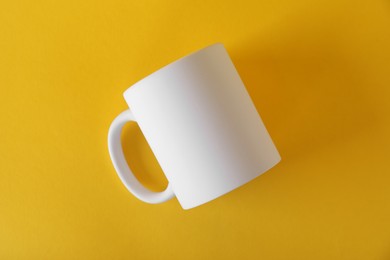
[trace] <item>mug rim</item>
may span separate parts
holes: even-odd
[[[145,81],[151,77],[157,74],[162,72],[167,69],[173,66],[186,60],[191,57],[199,54],[211,48],[216,46],[220,46],[224,47],[224,44],[220,42],[216,42],[216,43],[208,45],[207,46],[189,53],[189,54],[175,60],[160,68],[148,75],[142,78],[129,87],[124,91],[123,96],[125,97],[135,90],[137,88]]]

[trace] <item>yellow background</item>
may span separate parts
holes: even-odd
[[[390,2],[383,0],[355,1],[351,0],[191,1],[136,1],[132,0],[86,1],[67,0],[53,1],[25,1],[1,0],[0,8],[0,259],[390,259]],[[121,94],[127,87],[171,61],[215,42],[224,42],[283,158],[279,165],[250,183],[212,202],[188,211],[182,210],[176,199],[163,204],[151,205],[139,201],[129,194],[117,177],[109,159],[106,142],[108,127],[117,114],[127,108]],[[136,125],[129,124],[123,134],[127,159],[139,178],[151,189],[162,190],[166,183],[163,174]]]

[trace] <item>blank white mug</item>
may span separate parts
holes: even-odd
[[[130,108],[122,113],[113,121],[109,130],[108,141],[109,152],[115,169],[126,188],[140,200],[150,203],[161,203],[176,196],[183,209],[189,209],[210,201],[252,180],[272,167],[280,161],[280,156],[269,135],[227,52],[222,44],[214,44],[170,64],[138,82],[124,92],[124,97]],[[169,184],[163,192],[153,192],[144,187],[134,176],[126,162],[121,145],[121,128],[129,121],[136,121],[167,178]]]

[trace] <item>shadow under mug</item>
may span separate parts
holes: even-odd
[[[138,82],[124,92],[124,97],[130,109],[123,112],[113,121],[109,129],[108,140],[109,152],[115,169],[126,188],[140,200],[150,203],[161,203],[176,196],[183,209],[189,209],[210,201],[252,180],[272,167],[280,161],[280,156],[267,131],[224,46],[217,43],[182,58],[166,66]],[[168,180],[169,184],[163,192],[153,192],[144,187],[134,176],[126,162],[121,145],[121,130],[128,121],[136,121]]]

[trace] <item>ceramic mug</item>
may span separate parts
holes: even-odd
[[[109,152],[114,166],[121,180],[128,190],[140,200],[150,203],[161,203],[176,196],[183,209],[189,209],[210,201],[250,181],[265,172],[280,161],[280,156],[267,131],[224,46],[218,43],[210,46],[177,60],[138,82],[124,92],[124,98],[130,108],[121,113],[112,123],[109,130],[108,139]],[[136,121],[161,167],[169,183],[163,192],[153,192],[144,187],[134,176],[126,162],[121,145],[121,128],[129,121]]]

